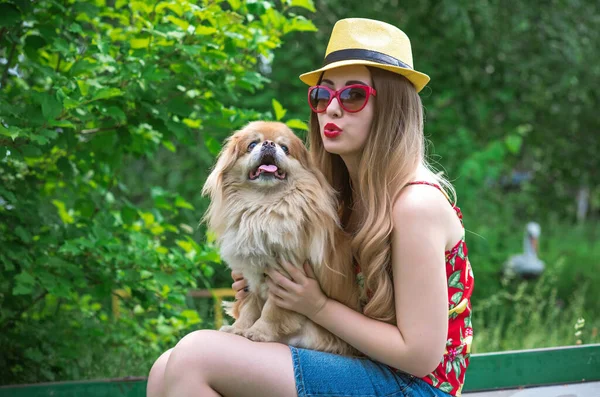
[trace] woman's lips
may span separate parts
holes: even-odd
[[[333,123],[327,123],[324,127],[324,135],[328,138],[334,138],[340,135],[342,131],[342,129],[335,124]]]

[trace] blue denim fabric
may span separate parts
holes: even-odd
[[[303,349],[290,346],[293,362],[297,393],[299,397],[376,397],[380,396],[393,397],[449,397],[450,395],[409,374],[401,374],[393,371],[385,365],[366,358],[356,358],[343,356],[312,350]]]

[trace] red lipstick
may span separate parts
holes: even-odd
[[[335,124],[333,123],[327,123],[324,127],[324,135],[328,138],[334,138],[338,137],[341,133],[342,129]]]

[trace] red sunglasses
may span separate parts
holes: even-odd
[[[376,96],[376,90],[369,86],[361,84],[354,84],[343,87],[339,90],[335,91],[328,87],[319,85],[308,88],[308,102],[312,110],[317,113],[325,112],[333,98],[337,98],[340,105],[344,110],[351,113],[358,112],[366,106],[371,95]]]

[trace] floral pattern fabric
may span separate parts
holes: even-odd
[[[450,250],[445,252],[445,262],[448,285],[448,334],[446,344],[446,350],[442,359],[434,371],[422,379],[431,385],[453,396],[460,396],[465,378],[465,373],[469,364],[473,334],[471,318],[471,297],[474,285],[473,272],[468,257],[468,250],[463,230],[463,235],[460,241]],[[357,278],[360,288],[363,289],[364,279],[361,270],[357,263],[356,268]],[[426,182],[413,182],[408,184],[423,184],[432,186],[440,190],[448,198],[447,194],[437,185]],[[458,206],[453,206],[462,224],[462,214]],[[368,292],[362,295],[367,299],[372,295]]]

